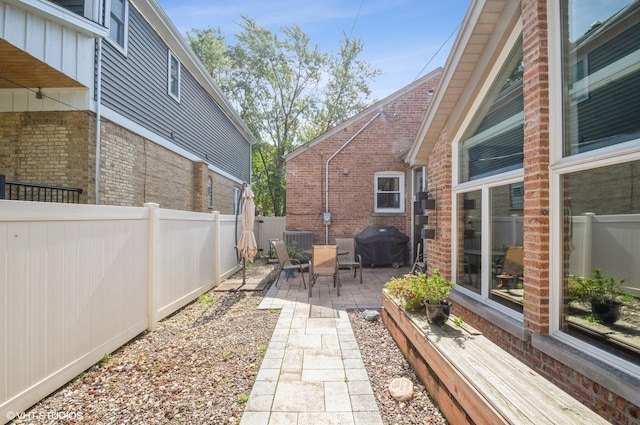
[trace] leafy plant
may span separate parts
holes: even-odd
[[[593,273],[591,277],[586,277],[574,275],[570,276],[568,282],[569,300],[584,303],[594,302],[599,303],[613,303],[623,301],[627,301],[630,297],[623,292],[622,285],[625,279],[616,279],[610,276],[603,276],[599,268],[594,268]]]
[[[215,299],[206,295],[207,294],[201,294],[198,298],[201,303],[202,304],[206,305],[215,302]]]
[[[238,403],[240,404],[244,404],[248,401],[248,397],[247,395],[243,393],[238,395]]]
[[[425,273],[407,274],[400,278],[392,278],[384,285],[391,296],[400,300],[404,308],[408,310],[414,310],[423,307],[425,302],[432,304],[437,304],[446,299],[454,286],[454,282],[448,281],[442,275],[438,269],[434,269],[433,274],[429,276]]]
[[[286,247],[290,259],[294,259],[299,260],[303,258],[304,256],[304,250],[298,246],[296,240],[291,243],[293,244]]]

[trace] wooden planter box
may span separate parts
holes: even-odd
[[[480,333],[465,324],[456,328],[451,319],[443,326],[430,326],[424,312],[404,311],[384,290],[382,296],[382,319],[400,349],[450,424],[541,424],[541,418],[546,418],[554,423],[572,423],[607,424],[605,420],[490,341]]]

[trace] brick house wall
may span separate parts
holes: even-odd
[[[202,212],[215,210],[225,214],[233,214],[233,189],[242,185],[208,169],[207,163],[188,159],[107,120],[101,120],[101,164],[100,203],[104,205],[140,206],[147,202],[156,202],[164,208]],[[78,188],[84,189],[79,202],[95,204],[95,115],[83,111],[61,112],[36,112],[0,113],[0,172],[9,180]],[[213,206],[208,206],[207,185],[208,176],[213,180]]]
[[[452,312],[518,359],[535,370],[587,406],[611,422],[624,424],[639,423],[640,409],[633,402],[613,392],[578,372],[572,364],[566,364],[532,345],[532,336],[548,334],[550,317],[549,306],[549,258],[550,248],[549,215],[550,204],[549,109],[547,7],[547,0],[522,0],[523,51],[524,69],[524,193],[524,282],[526,294],[524,298],[524,323],[526,330],[524,339],[507,331],[481,315],[459,304],[453,304]],[[438,204],[436,212],[437,226],[436,239],[426,241],[429,258],[428,265],[429,272],[438,267],[450,278],[451,262],[451,229],[457,224],[451,222],[451,141],[445,127],[428,159],[429,190],[437,192]],[[429,226],[434,227],[430,216]]]
[[[333,217],[328,232],[328,242],[333,243],[336,237],[353,237],[370,225],[387,225],[394,226],[407,235],[411,235],[411,174],[407,165],[402,158],[402,154],[412,143],[431,98],[430,94],[436,87],[440,74],[439,70],[421,78],[420,83],[409,86],[343,123],[311,142],[298,149],[287,158],[286,182],[287,230],[305,230],[314,232],[314,243],[324,243],[326,229],[322,221],[322,215],[325,210],[325,166],[328,159],[352,138],[348,145],[329,162],[329,210]],[[404,174],[404,214],[384,214],[374,213],[374,173],[383,171],[400,172]]]

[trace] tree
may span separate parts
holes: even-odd
[[[192,30],[187,36],[193,50],[234,105],[257,140],[254,150],[253,177],[256,206],[266,215],[286,215],[285,156],[296,148],[321,134],[367,106],[370,93],[368,82],[381,72],[358,58],[363,49],[362,41],[345,36],[336,55],[324,54],[297,25],[280,28],[281,37],[257,25],[255,20],[242,16],[241,30],[235,37],[235,43],[227,45],[219,29]]]

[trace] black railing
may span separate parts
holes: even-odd
[[[6,180],[5,175],[0,175],[0,199],[30,201],[64,203],[80,203],[80,196],[82,193],[82,188],[72,188],[22,182],[10,181]]]

